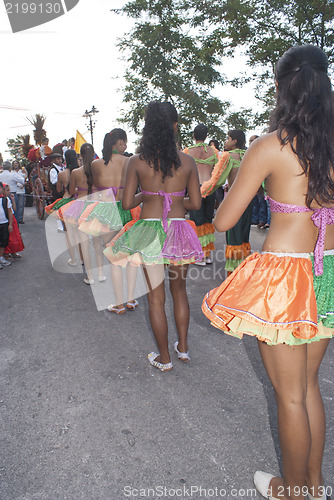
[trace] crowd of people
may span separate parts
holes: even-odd
[[[47,209],[58,221],[65,233],[69,255],[68,265],[75,266],[78,260],[83,263],[87,274],[83,282],[90,287],[95,285],[90,249],[90,237],[94,247],[98,281],[106,281],[103,269],[104,255],[109,260],[116,301],[107,308],[112,313],[121,315],[138,307],[135,292],[137,269],[141,265],[146,280],[150,322],[158,350],[148,353],[148,362],[163,373],[174,369],[168,343],[168,324],[165,309],[165,269],[168,266],[168,277],[178,338],[173,347],[178,359],[185,363],[190,361],[188,335],[189,307],[186,286],[189,264],[204,266],[212,263],[215,231],[226,232],[226,269],[228,276],[219,287],[208,292],[203,300],[202,311],[214,327],[239,339],[245,334],[256,337],[263,362],[274,389],[278,405],[278,421],[283,464],[283,477],[275,477],[270,473],[257,471],[254,476],[255,487],[266,498],[285,500],[327,499],[321,470],[325,441],[325,414],[318,381],[319,368],[334,330],[334,192],[333,99],[326,55],[318,48],[310,45],[290,48],[276,64],[277,103],[271,118],[269,133],[259,137],[253,136],[247,151],[244,131],[229,129],[223,152],[215,139],[206,144],[208,129],[203,123],[194,128],[194,143],[181,152],[177,146],[178,115],[174,106],[168,102],[153,101],[147,106],[143,132],[137,154],[126,157],[127,138],[124,129],[114,129],[105,135],[102,159],[95,159],[94,147],[87,143],[82,145],[79,158],[70,150],[53,153],[50,181],[54,187],[55,200]],[[17,187],[24,185],[24,172],[18,172],[4,169],[9,187],[0,182],[0,194],[4,193],[0,207],[0,262],[3,266],[3,251],[13,230],[15,217],[21,223]],[[251,253],[249,239],[251,223],[268,230],[261,252]],[[122,268],[126,268],[127,298],[123,292]],[[217,207],[216,192],[224,200]],[[61,167],[65,154],[66,168]]]

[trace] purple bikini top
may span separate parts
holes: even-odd
[[[292,213],[313,212],[311,218],[315,226],[319,228],[318,236],[314,252],[314,265],[315,275],[318,276],[323,274],[323,259],[325,240],[326,229],[327,225],[331,225],[334,224],[334,207],[329,208],[327,207],[322,207],[318,209],[309,209],[308,207],[281,203],[274,200],[268,196],[265,197],[269,200],[271,212]]]
[[[147,195],[157,195],[163,197],[163,213],[162,218],[163,228],[166,234],[168,227],[167,216],[171,208],[172,202],[172,196],[184,196],[185,194],[185,190],[178,192],[172,192],[168,193],[162,190],[161,190],[157,192],[152,192],[141,190],[142,194]]]
[[[117,191],[120,189],[124,189],[124,186],[115,187],[113,186],[106,187],[102,186],[99,186],[98,190],[103,191],[103,190],[107,190],[107,197],[111,196],[113,199],[113,203],[116,203],[116,199]]]

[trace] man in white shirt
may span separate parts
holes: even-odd
[[[9,185],[11,194],[15,194],[14,195],[16,203],[18,184],[23,185],[27,177],[27,173],[23,174],[13,171],[12,170],[12,165],[10,161],[5,161],[2,167],[3,171],[0,175],[0,180],[1,182]],[[14,215],[16,219],[18,219],[16,211]],[[16,221],[19,223],[19,220]]]
[[[62,197],[64,193],[62,192],[58,192],[56,186],[58,180],[58,176],[59,174],[63,169],[64,168],[62,164],[62,155],[58,153],[52,153],[49,158],[52,158],[52,163],[50,167],[49,174],[49,180],[50,186],[54,199],[55,200]]]

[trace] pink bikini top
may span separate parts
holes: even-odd
[[[142,194],[147,195],[157,195],[163,197],[163,213],[162,218],[163,228],[166,233],[168,228],[167,216],[171,208],[172,202],[172,196],[184,196],[186,190],[185,190],[178,192],[172,192],[168,193],[162,190],[161,190],[157,192],[152,192],[141,190]]]
[[[103,190],[107,190],[107,194],[106,192],[107,197],[111,196],[112,198],[113,203],[116,203],[116,199],[117,191],[120,189],[124,189],[124,186],[115,187],[113,186],[106,187],[102,186],[99,186],[98,190],[103,191]]]
[[[308,207],[281,203],[274,200],[268,196],[265,198],[269,200],[271,212],[292,213],[313,212],[311,218],[315,226],[319,228],[319,232],[314,252],[314,265],[315,275],[318,276],[323,274],[323,259],[325,240],[326,229],[327,225],[331,225],[334,224],[334,207],[329,208],[325,207],[322,207],[318,209],[309,209]]]
[[[77,191],[86,192],[88,191],[88,188],[84,188],[79,186],[76,186]],[[92,192],[97,191],[97,188],[92,188]],[[78,195],[78,193],[75,193],[75,199],[77,199]]]

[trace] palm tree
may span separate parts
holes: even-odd
[[[35,127],[34,134],[35,144],[41,146],[42,142],[42,141],[46,136],[46,132],[43,128],[46,119],[45,115],[37,114],[33,117],[29,118],[26,119]]]

